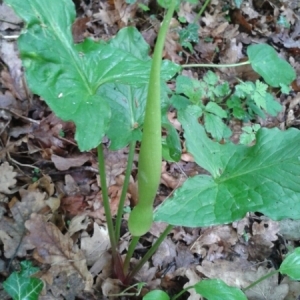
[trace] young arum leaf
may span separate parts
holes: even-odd
[[[247,48],[247,53],[252,67],[258,74],[262,76],[265,81],[271,86],[278,87],[282,84],[289,85],[296,77],[295,71],[288,62],[278,57],[277,52],[270,46],[266,44],[259,44],[257,45],[252,45]]]
[[[202,125],[198,123],[196,107],[190,107],[186,110],[179,113],[178,118],[184,129],[187,149],[194,157],[196,163],[206,169],[213,176],[203,175],[196,176],[187,180],[180,189],[176,190],[174,196],[165,201],[155,212],[155,221],[161,221],[176,225],[191,227],[206,226],[229,223],[242,218],[249,211],[262,213],[274,220],[278,220],[286,218],[299,219],[300,213],[300,152],[299,148],[300,134],[298,130],[292,129],[281,131],[276,128],[259,130],[256,136],[256,146],[250,147],[229,143],[222,145],[213,141],[208,138]]]
[[[123,49],[129,46],[127,44],[120,46],[120,41],[107,43],[97,43],[91,40],[86,40],[80,44],[74,45],[71,31],[72,23],[75,18],[75,9],[72,0],[53,0],[49,2],[34,0],[7,0],[6,3],[11,6],[15,11],[26,23],[26,28],[21,35],[18,41],[20,53],[25,69],[26,79],[31,90],[44,98],[47,103],[57,116],[64,120],[72,120],[76,125],[76,132],[75,137],[81,150],[89,150],[97,146],[101,141],[108,127],[111,114],[110,109],[105,100],[97,91],[102,84],[109,82],[115,82],[137,86],[148,84],[151,61],[147,55],[144,59]],[[173,72],[177,67],[170,62],[166,62],[162,73],[162,77],[170,72],[167,67]],[[144,48],[140,52],[145,53],[145,44],[141,44],[141,39],[136,39],[132,50],[140,45]],[[132,36],[137,37],[133,32]]]
[[[296,248],[293,253],[289,254],[284,260],[281,265],[279,269],[280,273],[288,275],[291,279],[296,280],[300,280],[300,248]]]
[[[202,295],[204,297],[208,300],[247,300],[247,298],[245,294],[239,289],[234,287],[231,287],[226,284],[221,280],[214,279],[212,280],[203,280],[198,283],[194,286],[194,288],[198,294]]]
[[[23,261],[21,264],[21,272],[14,272],[9,276],[7,280],[3,282],[3,287],[8,294],[15,300],[37,300],[41,291],[43,287],[43,281],[38,278],[30,277],[32,274],[36,273],[39,269],[32,266],[31,262],[27,261]]]

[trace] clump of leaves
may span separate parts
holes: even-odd
[[[234,117],[241,120],[248,121],[258,116],[264,119],[266,118],[266,113],[272,116],[276,116],[282,109],[281,106],[267,90],[268,86],[262,82],[258,80],[254,83],[249,81],[241,83],[235,86],[234,92],[229,98],[226,102],[227,106],[231,109]]]
[[[186,27],[180,30],[179,33],[179,41],[182,46],[189,49],[191,53],[192,51],[193,53],[193,48],[192,43],[198,43],[199,41],[199,35],[198,31],[200,26],[194,23],[191,23]]]
[[[194,105],[200,108],[201,113],[199,115],[203,120],[206,131],[210,133],[212,137],[219,141],[223,138],[228,139],[231,135],[231,130],[222,121],[228,117],[227,111],[222,108],[222,99],[227,96],[230,92],[229,84],[226,82],[222,83],[214,72],[208,71],[201,81],[180,75],[176,79],[176,90],[171,100],[174,107],[178,110],[183,110],[190,105]]]

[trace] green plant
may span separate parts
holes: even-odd
[[[168,10],[160,30],[152,59],[148,55],[149,48],[136,28],[124,28],[109,42],[86,40],[80,44],[73,44],[70,28],[75,16],[74,4],[69,0],[54,0],[49,2],[37,0],[6,0],[26,22],[26,30],[21,34],[18,43],[29,86],[33,92],[42,96],[51,108],[61,119],[74,121],[76,128],[75,138],[81,151],[86,151],[97,147],[103,201],[111,244],[115,276],[127,286],[133,277],[156,250],[174,225],[191,226],[207,226],[232,222],[243,217],[249,211],[257,211],[277,220],[284,218],[300,218],[300,184],[293,179],[300,173],[299,151],[297,145],[300,140],[299,132],[293,128],[283,133],[277,129],[261,129],[257,131],[255,146],[235,145],[228,140],[230,134],[224,121],[228,116],[228,112],[243,119],[257,114],[274,113],[279,110],[279,105],[268,96],[266,85],[259,81],[255,83],[239,83],[232,96],[227,82],[222,83],[213,72],[208,72],[202,81],[193,80],[179,75],[176,80],[176,90],[172,97],[166,83],[185,67],[224,67],[224,65],[209,65],[203,64],[179,66],[169,61],[161,61],[165,36],[177,1],[158,1]],[[167,120],[166,113],[171,105],[177,109],[178,118],[182,125],[188,150],[194,157],[196,162],[212,175],[199,175],[188,179],[174,195],[157,208],[153,216],[153,202],[159,182],[162,151],[170,158],[176,161],[180,158],[180,143],[177,133]],[[238,64],[225,65],[225,67],[248,64],[272,87],[287,87],[295,77],[295,72],[289,64],[278,57],[274,49],[267,45],[254,45],[247,48],[249,61]],[[114,226],[110,210],[105,171],[105,160],[101,141],[105,134],[111,141],[110,150],[117,150],[129,145],[128,163],[119,207]],[[129,220],[129,229],[133,236],[126,258],[122,260],[117,250],[124,203],[129,180],[136,141],[141,141],[138,175],[138,205],[132,209]],[[129,270],[129,263],[140,236],[149,230],[153,220],[166,222],[170,224],[146,254],[133,269]],[[209,299],[217,299],[218,290],[213,294],[206,294],[210,285],[230,290],[231,299],[245,299],[239,291],[233,290],[218,281],[204,281],[193,287]],[[169,132],[162,148],[161,127]],[[159,292],[161,299],[167,299],[165,293]],[[207,132],[217,141],[209,139]],[[223,100],[231,96],[225,105]],[[218,143],[225,138],[225,144]]]
[[[35,267],[33,267],[31,261],[21,261],[21,272],[14,272],[8,277],[6,281],[3,282],[3,287],[6,292],[15,300],[38,300],[39,295],[43,288],[43,281],[37,278],[31,276],[40,270]]]

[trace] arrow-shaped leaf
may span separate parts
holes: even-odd
[[[284,132],[277,129],[262,129],[258,132],[255,146],[249,147],[242,145],[227,144],[223,145],[212,141],[207,137],[203,128],[198,122],[193,107],[188,109],[179,115],[179,120],[183,126],[188,150],[192,153],[197,163],[210,172],[214,176],[201,175],[188,179],[181,188],[176,191],[173,197],[164,202],[157,210],[155,214],[155,220],[167,222],[171,224],[194,227],[228,223],[241,218],[249,211],[258,211],[275,220],[286,218],[300,219],[300,152],[299,148],[300,140],[300,132],[295,129],[290,129]]]
[[[72,23],[75,18],[75,9],[72,0],[53,0],[49,1],[29,0],[6,0],[7,4],[11,5],[16,12],[26,23],[26,28],[21,35],[18,42],[21,57],[25,68],[28,85],[33,92],[43,97],[56,115],[64,120],[72,120],[76,125],[76,133],[75,137],[81,150],[90,150],[98,145],[106,131],[111,116],[109,107],[101,95],[96,92],[101,85],[107,82],[115,82],[137,86],[148,83],[151,61],[147,55],[143,60],[140,55],[136,56],[128,51],[128,45],[125,45],[126,51],[121,47],[119,42],[112,43],[95,42],[91,40],[85,40],[82,44],[74,45],[71,31]],[[178,70],[175,64],[169,63],[168,66]],[[170,76],[170,72],[165,70],[164,74]],[[137,44],[133,44],[129,48],[134,48]],[[135,43],[140,43],[140,40],[135,40]],[[145,54],[145,45],[143,49]]]

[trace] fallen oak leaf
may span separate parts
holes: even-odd
[[[10,209],[13,219],[6,217],[2,217],[0,220],[0,239],[4,245],[4,254],[6,258],[11,258],[15,255],[22,257],[26,256],[27,252],[26,251],[30,249],[33,249],[32,245],[28,244],[25,237],[23,238],[25,234],[25,229],[24,225],[25,221],[29,219],[30,215],[34,212],[38,212],[46,206],[45,199],[47,193],[41,193],[37,191],[33,192],[33,191],[20,190],[19,192],[22,198],[21,201],[17,201]]]
[[[93,278],[87,268],[86,260],[83,253],[73,241],[70,237],[69,234],[63,235],[57,227],[52,223],[46,221],[46,218],[41,215],[35,213],[31,215],[30,220],[26,221],[25,226],[30,233],[26,238],[29,243],[35,247],[33,255],[34,258],[41,263],[51,265],[51,266],[46,275],[47,279],[45,279],[51,286],[53,282],[53,277],[57,276],[64,271],[69,276],[77,272],[85,283],[85,290],[90,290],[93,284]]]

